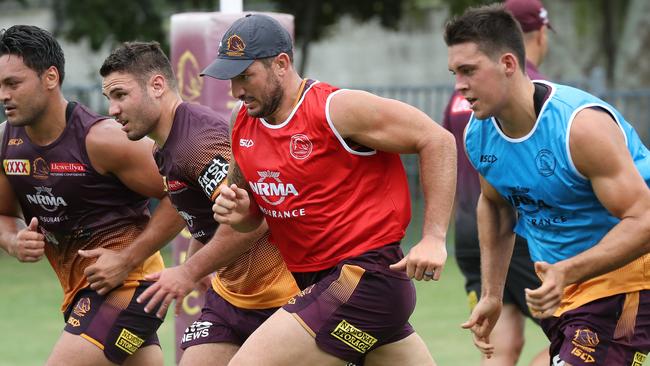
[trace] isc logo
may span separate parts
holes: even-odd
[[[252,147],[254,144],[253,140],[251,139],[240,139],[240,146],[248,148]]]
[[[480,160],[480,162],[493,163],[497,161],[498,160],[496,156],[494,155],[481,155]]]

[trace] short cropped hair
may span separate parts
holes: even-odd
[[[35,71],[39,76],[52,66],[57,68],[59,75],[59,86],[63,82],[65,74],[65,61],[64,54],[60,45],[51,33],[38,27],[29,25],[16,25],[6,29],[0,30],[0,56],[7,55],[13,55],[21,57],[24,64],[29,68]]]
[[[502,4],[494,4],[485,6],[468,8],[463,14],[449,20],[445,26],[444,38],[448,47],[469,42],[477,44],[479,50],[495,61],[503,52],[512,52],[518,60],[520,69],[525,71],[525,47],[521,27],[515,18],[505,8]]]
[[[126,42],[112,52],[104,61],[100,69],[100,76],[105,77],[114,72],[122,72],[134,75],[137,79],[141,86],[144,86],[148,77],[154,73],[158,73],[162,74],[173,89],[177,89],[177,82],[173,72],[171,64],[168,58],[162,50],[159,43],[154,41],[150,42]]]

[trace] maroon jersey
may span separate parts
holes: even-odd
[[[148,199],[130,190],[115,176],[99,174],[92,166],[86,148],[86,137],[92,125],[107,118],[96,114],[80,104],[69,103],[66,112],[66,127],[59,137],[46,147],[32,144],[24,127],[16,127],[6,124],[1,150],[3,170],[19,202],[26,222],[30,221],[32,217],[38,217],[40,231],[45,235],[46,243],[45,253],[57,274],[66,294],[64,308],[77,291],[87,285],[82,271],[94,261],[78,256],[77,250],[101,247],[117,250],[128,246],[144,227],[149,217]],[[143,269],[137,268],[132,279],[142,279]],[[162,261],[156,261],[154,269],[162,269]]]
[[[230,147],[228,123],[208,107],[195,104],[182,103],[176,108],[173,124],[164,146],[155,149],[154,156],[165,184],[165,188],[172,203],[184,219],[188,229],[194,238],[204,244],[208,242],[218,227],[218,223],[212,217],[212,199],[218,187],[227,177],[230,155]]]
[[[154,151],[155,160],[164,179],[166,189],[172,203],[186,222],[187,227],[193,237],[204,244],[208,242],[218,227],[218,223],[213,219],[212,200],[217,196],[219,185],[224,182],[227,176],[231,153],[228,123],[210,108],[196,104],[182,103],[176,108],[173,124],[164,146]],[[257,309],[281,306],[297,293],[298,289],[291,274],[287,269],[276,247],[268,241],[267,234],[252,246],[250,250],[243,254],[230,264],[219,269],[212,283],[213,289],[222,297],[235,306],[250,309]]]

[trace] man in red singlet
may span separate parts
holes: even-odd
[[[240,231],[254,230],[265,219],[270,229],[272,242],[277,245],[302,292],[267,320],[247,341],[231,361],[231,365],[341,365],[347,362],[370,365],[434,365],[426,346],[407,321],[415,306],[415,291],[411,279],[438,280],[446,259],[445,239],[455,191],[456,155],[454,137],[420,111],[403,103],[355,90],[340,90],[325,83],[301,78],[292,66],[292,42],[289,34],[277,21],[265,15],[253,14],[237,20],[222,37],[217,59],[204,71],[205,75],[231,81],[232,95],[243,102],[236,108],[231,137],[234,161],[231,166],[231,185],[223,187],[213,207],[216,220]],[[399,153],[418,153],[425,203],[422,240],[404,257],[399,245],[410,219],[410,195]]]

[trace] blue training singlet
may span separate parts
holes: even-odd
[[[617,123],[624,134],[628,148],[637,168],[646,182],[650,182],[650,154],[633,128],[616,109],[603,101],[579,89],[547,82],[535,81],[551,87],[551,94],[546,101],[533,128],[526,136],[515,139],[507,137],[501,130],[494,118],[479,120],[473,116],[465,132],[465,144],[467,155],[475,168],[518,212],[519,218],[515,228],[516,233],[528,239],[532,260],[554,263],[576,255],[596,245],[607,232],[620,221],[609,213],[594,194],[590,181],[580,174],[573,163],[569,149],[569,132],[575,116],[582,109],[598,107],[608,112]]]

